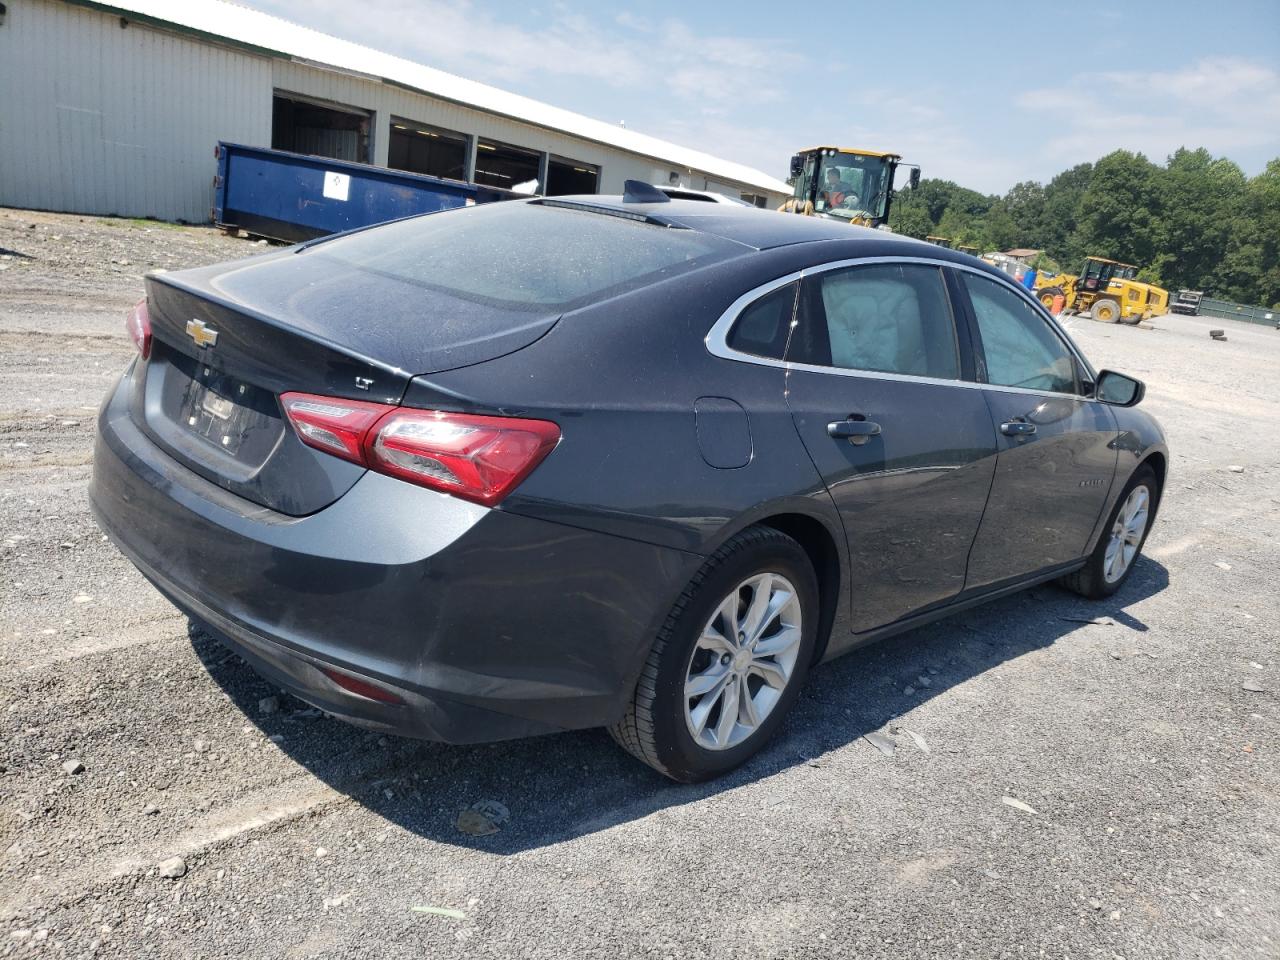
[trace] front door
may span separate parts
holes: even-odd
[[[942,270],[921,264],[872,264],[813,273],[803,281],[796,327],[788,347],[787,395],[794,422],[841,515],[849,547],[853,632],[872,630],[955,596],[964,587],[967,558],[980,521],[994,470],[996,446],[989,412],[980,387],[962,380],[961,352]],[[833,650],[843,641],[833,636]]]
[[[976,353],[985,366],[988,388],[984,391],[1000,450],[990,497],[970,558],[967,589],[980,588],[1081,558],[1105,504],[1118,461],[1116,420],[1105,404],[1081,396],[1080,371],[1070,349],[1048,321],[1028,301],[998,281],[963,271],[960,284],[967,291],[977,329]]]

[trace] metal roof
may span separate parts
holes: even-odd
[[[225,0],[124,0],[108,3],[85,0],[66,0],[73,4],[247,48],[264,55],[280,56],[401,86],[421,93],[561,133],[652,158],[677,167],[696,170],[715,178],[789,195],[792,189],[784,182],[755,169],[461,77],[316,31]]]
[[[880,158],[886,158],[901,159],[901,155],[893,152],[879,151],[859,148],[828,146],[816,146],[797,151],[800,155],[820,151],[833,151],[838,154],[848,154]]]

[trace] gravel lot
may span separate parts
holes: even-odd
[[[1174,459],[1161,517],[1135,576],[1115,599],[1095,606],[1049,585],[942,622],[819,668],[779,739],[748,767],[711,786],[676,787],[622,754],[601,731],[465,749],[376,737],[321,716],[283,695],[273,713],[259,705],[277,691],[188,625],[99,534],[86,506],[94,409],[131,353],[121,321],[141,293],[142,272],[248,256],[261,248],[205,229],[0,209],[0,956],[501,957],[1280,957],[1280,600],[1280,331],[1230,322],[1164,316],[1152,331],[1073,320],[1072,331],[1092,360],[1147,379],[1149,407],[1167,428]],[[487,799],[506,805],[511,819],[490,837],[458,831],[458,812]],[[878,730],[898,745],[890,757],[863,738]],[[159,863],[181,856],[185,875],[163,877]],[[1228,343],[1208,339],[1210,326],[1228,329]]]

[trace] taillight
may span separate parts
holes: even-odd
[[[489,506],[497,504],[525,479],[560,440],[559,426],[549,421],[422,410],[288,392],[281,396],[282,405],[300,439],[308,445],[388,475]]]
[[[300,439],[308,445],[361,465],[365,465],[364,440],[371,427],[382,417],[397,408],[382,404],[331,398],[297,393],[285,393],[280,398],[285,411]]]
[[[139,354],[144,360],[149,358],[151,348],[152,336],[147,303],[143,298],[128,314],[126,320],[126,329]]]
[[[548,421],[471,415],[400,408],[379,421],[367,441],[368,464],[372,469],[487,505],[496,504],[521,482],[554,447],[561,436],[557,425]]]

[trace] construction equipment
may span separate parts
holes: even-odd
[[[1133,324],[1165,311],[1169,294],[1161,288],[1136,280],[1138,268],[1133,265],[1095,256],[1087,256],[1080,277],[1064,273],[1038,277],[1035,294],[1045,307],[1051,310],[1057,297],[1063,297],[1065,311],[1087,313],[1094,319],[1104,322]]]
[[[1155,285],[1134,279],[1113,280],[1110,287],[1114,290],[1118,287],[1122,289],[1126,318],[1137,315],[1137,320],[1127,320],[1123,321],[1134,323],[1168,312],[1169,296],[1168,291]]]
[[[953,244],[953,240],[935,235],[929,235],[924,239],[929,243],[940,246],[944,248],[951,249]]]
[[[861,226],[886,227],[895,193],[894,186],[897,168],[902,165],[901,156],[894,153],[835,147],[814,147],[799,152],[791,158],[790,177],[794,195],[781,206],[781,212],[835,219]],[[913,189],[920,184],[920,168],[914,164],[910,166],[910,185]]]

